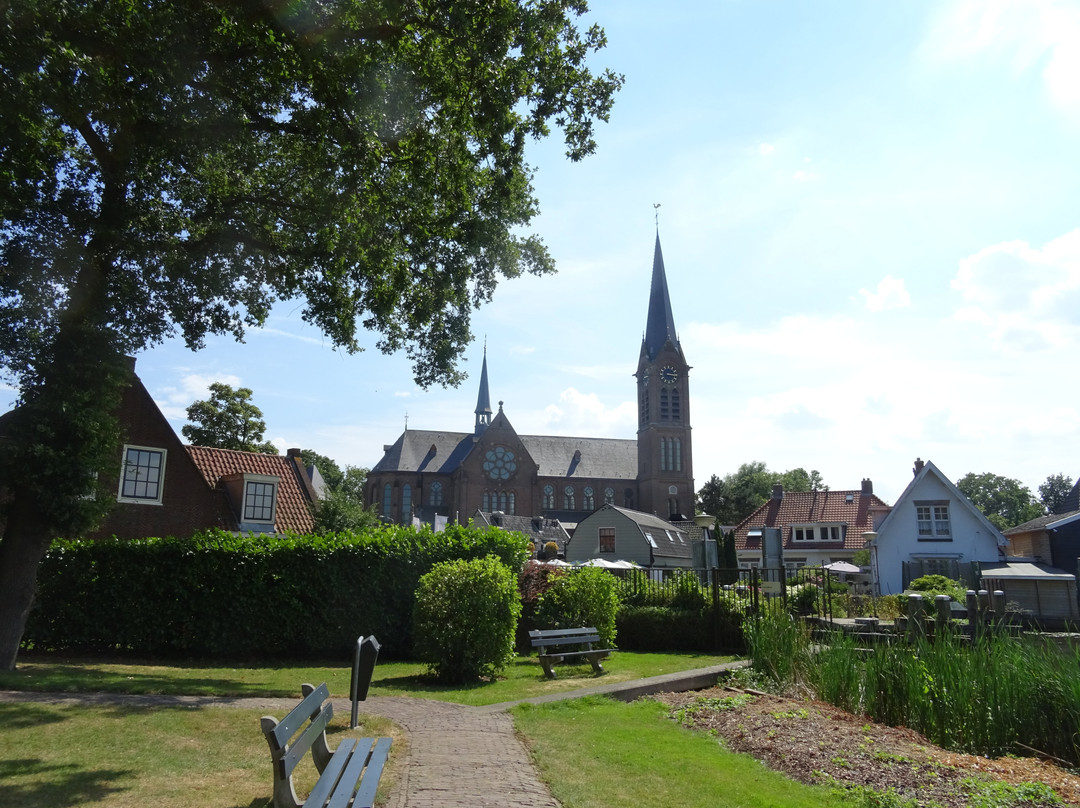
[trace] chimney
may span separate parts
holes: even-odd
[[[868,478],[862,479],[861,488],[861,492],[862,496],[873,496],[873,486],[872,481]]]
[[[913,474],[917,476],[924,466],[924,462],[920,458],[916,458],[914,465]]]
[[[296,457],[301,457],[302,450],[299,448],[289,448],[287,451],[287,457],[291,458]]]
[[[782,483],[777,483],[773,485],[772,494],[772,500],[782,500],[784,492]]]

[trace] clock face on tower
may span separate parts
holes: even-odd
[[[660,379],[666,384],[673,384],[678,378],[678,371],[673,367],[669,365],[663,367],[660,372]]]

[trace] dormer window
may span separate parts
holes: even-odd
[[[123,450],[123,461],[117,500],[121,502],[141,504],[161,504],[162,500],[166,453],[166,449],[129,445],[124,445]]]
[[[250,522],[271,524],[275,523],[278,478],[259,475],[245,475],[244,485],[243,522]]]

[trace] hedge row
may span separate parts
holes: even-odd
[[[745,645],[742,630],[743,615],[740,611],[730,608],[721,603],[719,618],[712,604],[695,610],[663,606],[622,605],[617,616],[618,641],[619,649],[648,652],[715,652],[717,645],[717,633],[725,641],[729,651],[743,652]]]
[[[40,566],[37,598],[24,635],[24,647],[37,650],[234,659],[292,659],[349,658],[357,636],[375,634],[388,657],[407,657],[412,649],[412,608],[418,580],[438,562],[494,555],[517,572],[529,555],[530,540],[518,533],[452,525],[440,533],[397,526],[380,527],[361,533],[277,537],[236,535],[218,531],[199,534],[190,539],[164,539],[56,542]]]

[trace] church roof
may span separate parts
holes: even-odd
[[[518,435],[536,465],[540,476],[621,479],[637,479],[637,444],[636,440],[616,439]],[[388,471],[451,473],[456,470],[475,444],[474,434],[470,433],[408,429],[386,451],[372,469],[372,473]]]
[[[643,342],[643,348],[650,360],[654,359],[669,339],[677,349],[679,346],[666,279],[666,275],[659,237],[657,233],[654,251],[654,260],[646,330]]]

